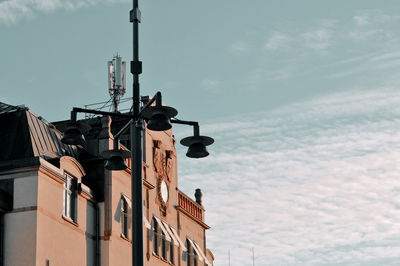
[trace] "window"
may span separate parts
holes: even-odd
[[[170,253],[169,260],[171,264],[174,264],[174,245],[172,239],[170,243],[169,242],[169,247]]]
[[[188,239],[186,239],[187,256],[187,266],[191,266],[192,265],[191,262],[193,258],[192,254],[192,250],[191,245]]]
[[[166,260],[167,258],[167,244],[166,237],[164,233],[165,232],[161,232],[161,254],[162,258]]]
[[[188,239],[186,239],[187,257],[187,266],[197,266],[198,264],[198,257],[197,253],[194,249],[190,240]]]
[[[77,221],[76,217],[77,209],[77,199],[76,201],[77,195],[77,183],[76,178],[73,177],[67,174],[64,176],[66,177],[66,181],[64,184],[64,198],[63,215],[68,218],[75,222]]]
[[[124,237],[128,238],[128,205],[127,201],[123,196],[121,199],[121,215],[120,219],[121,225],[121,233]]]
[[[193,248],[193,266],[197,266],[197,254],[195,250]]]
[[[158,226],[157,222],[154,217],[152,223],[153,229],[152,227],[153,235],[153,249],[154,253],[158,255]]]

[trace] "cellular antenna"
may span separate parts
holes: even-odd
[[[112,99],[113,109],[114,112],[118,112],[118,105],[120,101],[121,97],[123,97],[126,91],[126,62],[122,61],[122,58],[117,54],[113,57],[112,61],[108,61],[108,79],[109,93]]]

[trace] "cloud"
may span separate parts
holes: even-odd
[[[234,53],[242,53],[248,50],[248,44],[246,44],[246,43],[242,41],[238,41],[230,45],[230,51]]]
[[[202,133],[215,137],[217,143],[209,148],[211,155],[205,159],[196,161],[180,158],[180,185],[184,191],[194,191],[198,187],[203,188],[206,213],[206,222],[213,227],[208,233],[208,246],[216,256],[216,265],[227,265],[227,251],[231,249],[231,265],[251,265],[251,250],[254,246],[257,265],[396,265],[400,259],[400,182],[399,178],[400,158],[400,94],[396,88],[381,88],[371,91],[349,91],[283,107],[270,112],[255,113],[214,122],[202,127]]]
[[[341,65],[341,71],[331,74],[329,74],[328,78],[344,78],[350,76],[372,76],[376,75],[376,70],[386,70],[386,75],[391,71],[396,71],[396,72],[400,70],[400,53],[396,51],[392,51],[383,53],[375,52],[374,54],[370,54],[366,56],[357,57],[339,62],[338,65]],[[390,78],[387,80],[392,83],[398,83],[396,79]]]
[[[204,79],[201,83],[202,87],[207,90],[210,91],[215,91],[219,88],[220,82],[218,80],[212,79]]]
[[[42,13],[51,12],[60,9],[69,10],[73,10],[84,7],[90,6],[102,2],[115,3],[120,2],[124,2],[124,0],[7,0],[0,3],[0,23],[7,23],[5,24],[15,23],[22,19],[31,18]]]
[[[291,38],[287,35],[279,32],[275,32],[271,34],[271,35],[268,39],[265,45],[265,49],[270,50],[274,50],[281,49],[287,47],[291,41]]]
[[[372,26],[377,24],[381,24],[393,22],[400,20],[400,16],[396,16],[390,15],[384,13],[380,10],[364,10],[360,12],[358,13],[360,14],[353,16],[353,20],[357,26],[363,26],[361,27],[368,26]]]
[[[322,50],[327,48],[331,45],[332,41],[333,34],[332,31],[324,28],[319,29],[301,34],[301,38],[303,39],[304,43],[305,46],[316,50]]]

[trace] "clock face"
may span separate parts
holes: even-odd
[[[167,183],[166,185],[165,181],[162,181],[161,186],[161,195],[164,202],[167,202],[169,197],[169,193]]]

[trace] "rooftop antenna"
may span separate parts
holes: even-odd
[[[108,61],[108,81],[109,93],[112,99],[113,112],[118,112],[118,105],[120,101],[121,97],[123,97],[126,91],[126,62],[122,61],[122,59],[118,53],[113,57],[112,61]]]

